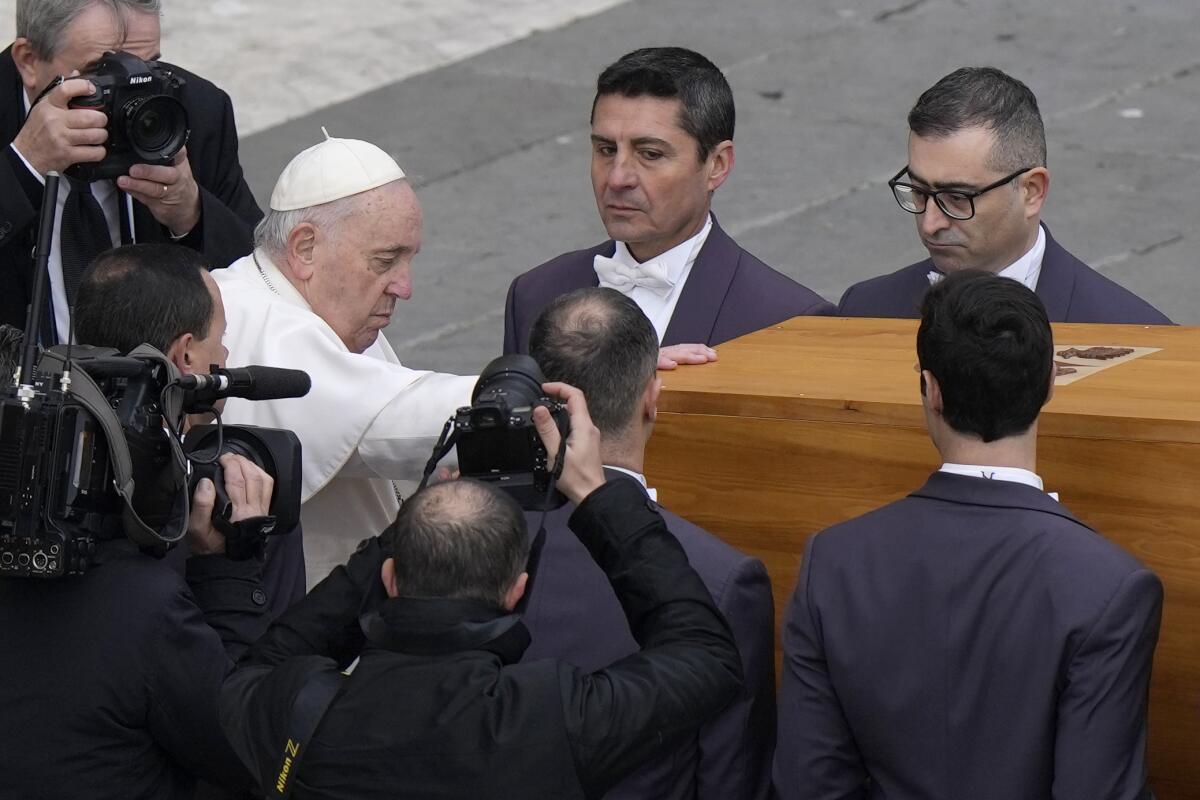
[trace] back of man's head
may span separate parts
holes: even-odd
[[[529,551],[526,522],[522,510],[511,497],[483,483],[464,479],[430,486],[414,495],[405,502],[393,526],[388,529],[384,543],[391,549],[398,592],[402,597],[472,599],[503,606],[508,592],[525,569]]]
[[[908,124],[912,133],[923,138],[943,138],[967,129],[980,128],[991,131],[994,137],[994,146],[987,158],[989,168],[1006,173],[1029,167],[1046,166],[1046,144],[1043,123],[1034,94],[1024,83],[993,67],[969,67],[959,69],[944,77],[922,94],[908,115]]]
[[[63,45],[67,28],[78,15],[92,5],[100,5],[112,10],[119,26],[123,26],[126,12],[155,14],[161,14],[161,0],[16,0],[16,36],[29,40],[38,56],[45,61],[53,60]]]
[[[184,246],[160,244],[135,244],[107,251],[96,258],[82,276],[73,313],[76,340],[83,344],[116,348],[123,353],[147,342],[165,354],[180,336],[189,333],[200,339],[207,338],[214,314],[214,301],[201,273],[209,267],[201,255]]]
[[[1048,398],[1052,379],[1053,340],[1049,321],[1039,297],[1018,281],[980,271],[968,270],[952,273],[928,291],[922,303],[917,349],[921,369],[930,371],[939,384],[943,400],[942,418],[957,433],[976,436],[986,443],[1028,431]]]
[[[632,98],[644,96],[681,100],[680,127],[697,141],[701,162],[722,141],[734,139],[735,109],[731,88],[720,69],[699,53],[679,47],[655,47],[641,49],[628,53],[604,70],[598,78],[595,102],[603,95],[620,95]]]
[[[558,297],[535,319],[530,336],[530,352],[548,381],[564,382],[581,390],[586,398],[591,418],[604,437],[615,437],[626,431],[634,421],[640,399],[648,383],[655,377],[659,347],[656,332],[647,317],[631,299],[610,288],[588,287]]]

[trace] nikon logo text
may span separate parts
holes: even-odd
[[[132,85],[147,83],[151,82],[152,76],[147,75],[143,76],[135,76],[131,77],[129,82],[131,86]]]
[[[276,791],[282,794],[286,786],[292,764],[294,759],[297,756],[299,744],[289,738],[285,746],[285,758],[280,772],[277,778]]]

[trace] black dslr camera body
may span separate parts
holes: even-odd
[[[96,93],[71,99],[70,107],[96,109],[108,115],[106,157],[99,162],[75,164],[65,171],[69,176],[90,182],[125,175],[133,164],[170,165],[186,143],[190,132],[187,112],[180,99],[184,81],[171,70],[154,61],[147,62],[127,52],[108,52],[102,57],[94,71],[79,77],[92,81]]]
[[[533,423],[533,409],[539,405],[548,408],[564,440],[569,434],[569,415],[564,405],[545,396],[541,388],[544,378],[535,360],[525,355],[506,355],[491,361],[481,374],[472,394],[472,406],[458,409],[453,421],[460,475],[492,484],[509,494],[526,510],[544,510],[557,508],[566,503],[566,497],[556,490],[550,494],[551,478],[546,451]]]

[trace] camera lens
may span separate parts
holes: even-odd
[[[189,133],[187,111],[178,100],[166,94],[132,99],[124,108],[125,127],[128,140],[135,153],[144,161],[159,161],[173,158],[185,144]]]
[[[544,380],[542,372],[534,359],[526,355],[511,354],[496,358],[485,367],[479,378],[472,394],[473,403],[498,402],[508,410],[530,406],[543,396],[541,385]]]

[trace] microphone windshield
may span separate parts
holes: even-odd
[[[234,396],[238,396],[251,400],[265,400],[303,397],[311,390],[311,379],[307,371],[261,366],[248,366],[243,369],[249,379],[245,392],[230,392]]]

